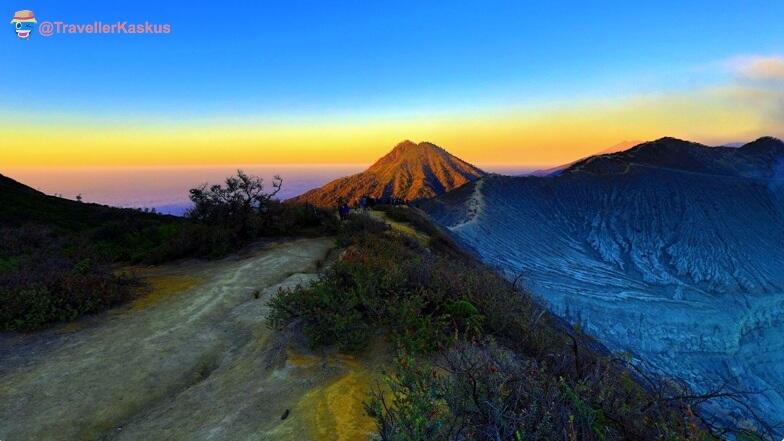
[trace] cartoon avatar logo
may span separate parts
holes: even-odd
[[[14,25],[17,36],[21,39],[28,39],[34,30],[33,25],[38,22],[35,18],[34,13],[30,10],[22,10],[20,11],[16,11],[13,18],[10,23]]]

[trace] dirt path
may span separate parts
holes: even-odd
[[[38,335],[2,335],[0,347],[0,440],[153,440],[366,439],[371,426],[361,411],[361,402],[368,384],[366,363],[349,358],[293,352],[287,334],[269,331],[265,323],[267,299],[281,287],[290,287],[313,280],[332,247],[332,239],[306,239],[270,245],[251,257],[208,263],[190,263],[158,269],[152,277],[154,292],[131,305],[88,320],[81,329],[67,326]],[[339,408],[329,403],[337,397],[350,400]],[[335,425],[329,438],[320,437],[321,432]],[[253,290],[261,291],[261,299],[254,299]],[[289,409],[289,415],[285,420],[280,417]]]

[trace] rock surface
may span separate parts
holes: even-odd
[[[153,293],[129,306],[67,326],[35,334],[0,334],[0,439],[5,440],[268,440],[367,439],[373,423],[366,418],[361,404],[371,371],[362,361],[346,357],[296,352],[284,333],[270,331],[265,324],[268,300],[278,289],[312,281],[335,241],[328,239],[309,239],[271,244],[251,256],[204,263],[190,262],[154,270],[169,285],[186,287],[184,291],[163,296],[155,283]],[[289,408],[288,418],[280,417]],[[332,433],[325,439],[324,430]]]
[[[499,268],[512,277],[522,272],[530,290],[543,299],[555,313],[582,327],[612,349],[627,352],[654,370],[682,378],[702,392],[727,380],[734,389],[761,392],[747,397],[753,411],[773,425],[784,421],[784,185],[784,143],[772,138],[763,138],[740,148],[712,148],[669,138],[641,145],[621,153],[597,156],[578,162],[558,176],[518,178],[490,176],[428,202],[423,207],[436,221],[450,229],[456,238],[486,262]],[[743,421],[752,412],[723,401],[707,410],[725,421]]]

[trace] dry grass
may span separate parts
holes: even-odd
[[[423,246],[427,246],[429,243],[431,238],[426,234],[414,228],[413,226],[406,222],[402,222],[391,219],[384,211],[370,211],[369,214],[373,217],[386,223],[390,226],[392,230],[413,238]]]

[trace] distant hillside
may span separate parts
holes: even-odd
[[[174,218],[127,209],[121,209],[73,201],[44,194],[0,174],[0,331],[27,331],[40,328],[50,323],[72,320],[82,315],[101,311],[128,300],[135,295],[132,287],[137,285],[133,278],[116,274],[112,270],[111,263],[159,260],[172,254],[167,242],[177,232]]]
[[[342,200],[354,205],[361,197],[387,198],[391,197],[409,201],[433,197],[463,185],[485,175],[482,170],[450,154],[445,150],[433,144],[425,142],[417,144],[410,141],[403,141],[364,172],[336,180],[293,199],[297,202],[306,202],[319,206],[337,206]]]
[[[116,208],[92,203],[83,203],[58,197],[47,195],[32,188],[0,174],[0,225],[8,227],[26,224],[37,224],[61,229],[74,232],[105,225],[106,222],[131,219],[155,223],[177,221],[175,217],[157,215],[133,209]]]
[[[84,202],[79,202],[45,194],[0,174],[0,233],[4,229],[33,228],[46,232],[52,242],[56,242],[64,247],[83,247],[85,243],[104,258],[113,261],[151,261],[166,260],[188,254],[190,250],[174,250],[188,242],[180,238],[188,232],[189,223],[185,219],[127,208],[119,208]]]
[[[532,176],[554,176],[559,174],[574,164],[584,159],[584,158],[550,168],[537,170],[529,174]],[[591,156],[620,152],[642,143],[641,141],[623,141],[619,143],[598,152]]]
[[[644,143],[623,152],[594,156],[575,163],[556,176],[546,178],[489,176],[422,204],[428,213],[485,262],[508,271],[510,278],[523,273],[528,288],[546,301],[552,311],[589,332],[613,350],[628,352],[654,369],[683,379],[702,392],[726,380],[734,389],[765,391],[749,397],[751,408],[771,425],[779,424],[784,406],[784,195],[784,142],[766,136],[739,148],[706,146],[669,137]],[[750,416],[749,412],[730,403],[712,409],[721,420],[737,422]]]
[[[766,179],[781,175],[781,160],[784,155],[784,144],[781,140],[771,137],[763,137],[737,148],[733,147],[710,147],[697,143],[666,137],[658,140],[644,143],[620,153],[595,156],[576,162],[565,171],[572,173],[579,171],[602,174],[610,174],[624,172],[631,165],[636,165],[727,176],[735,176]]]

